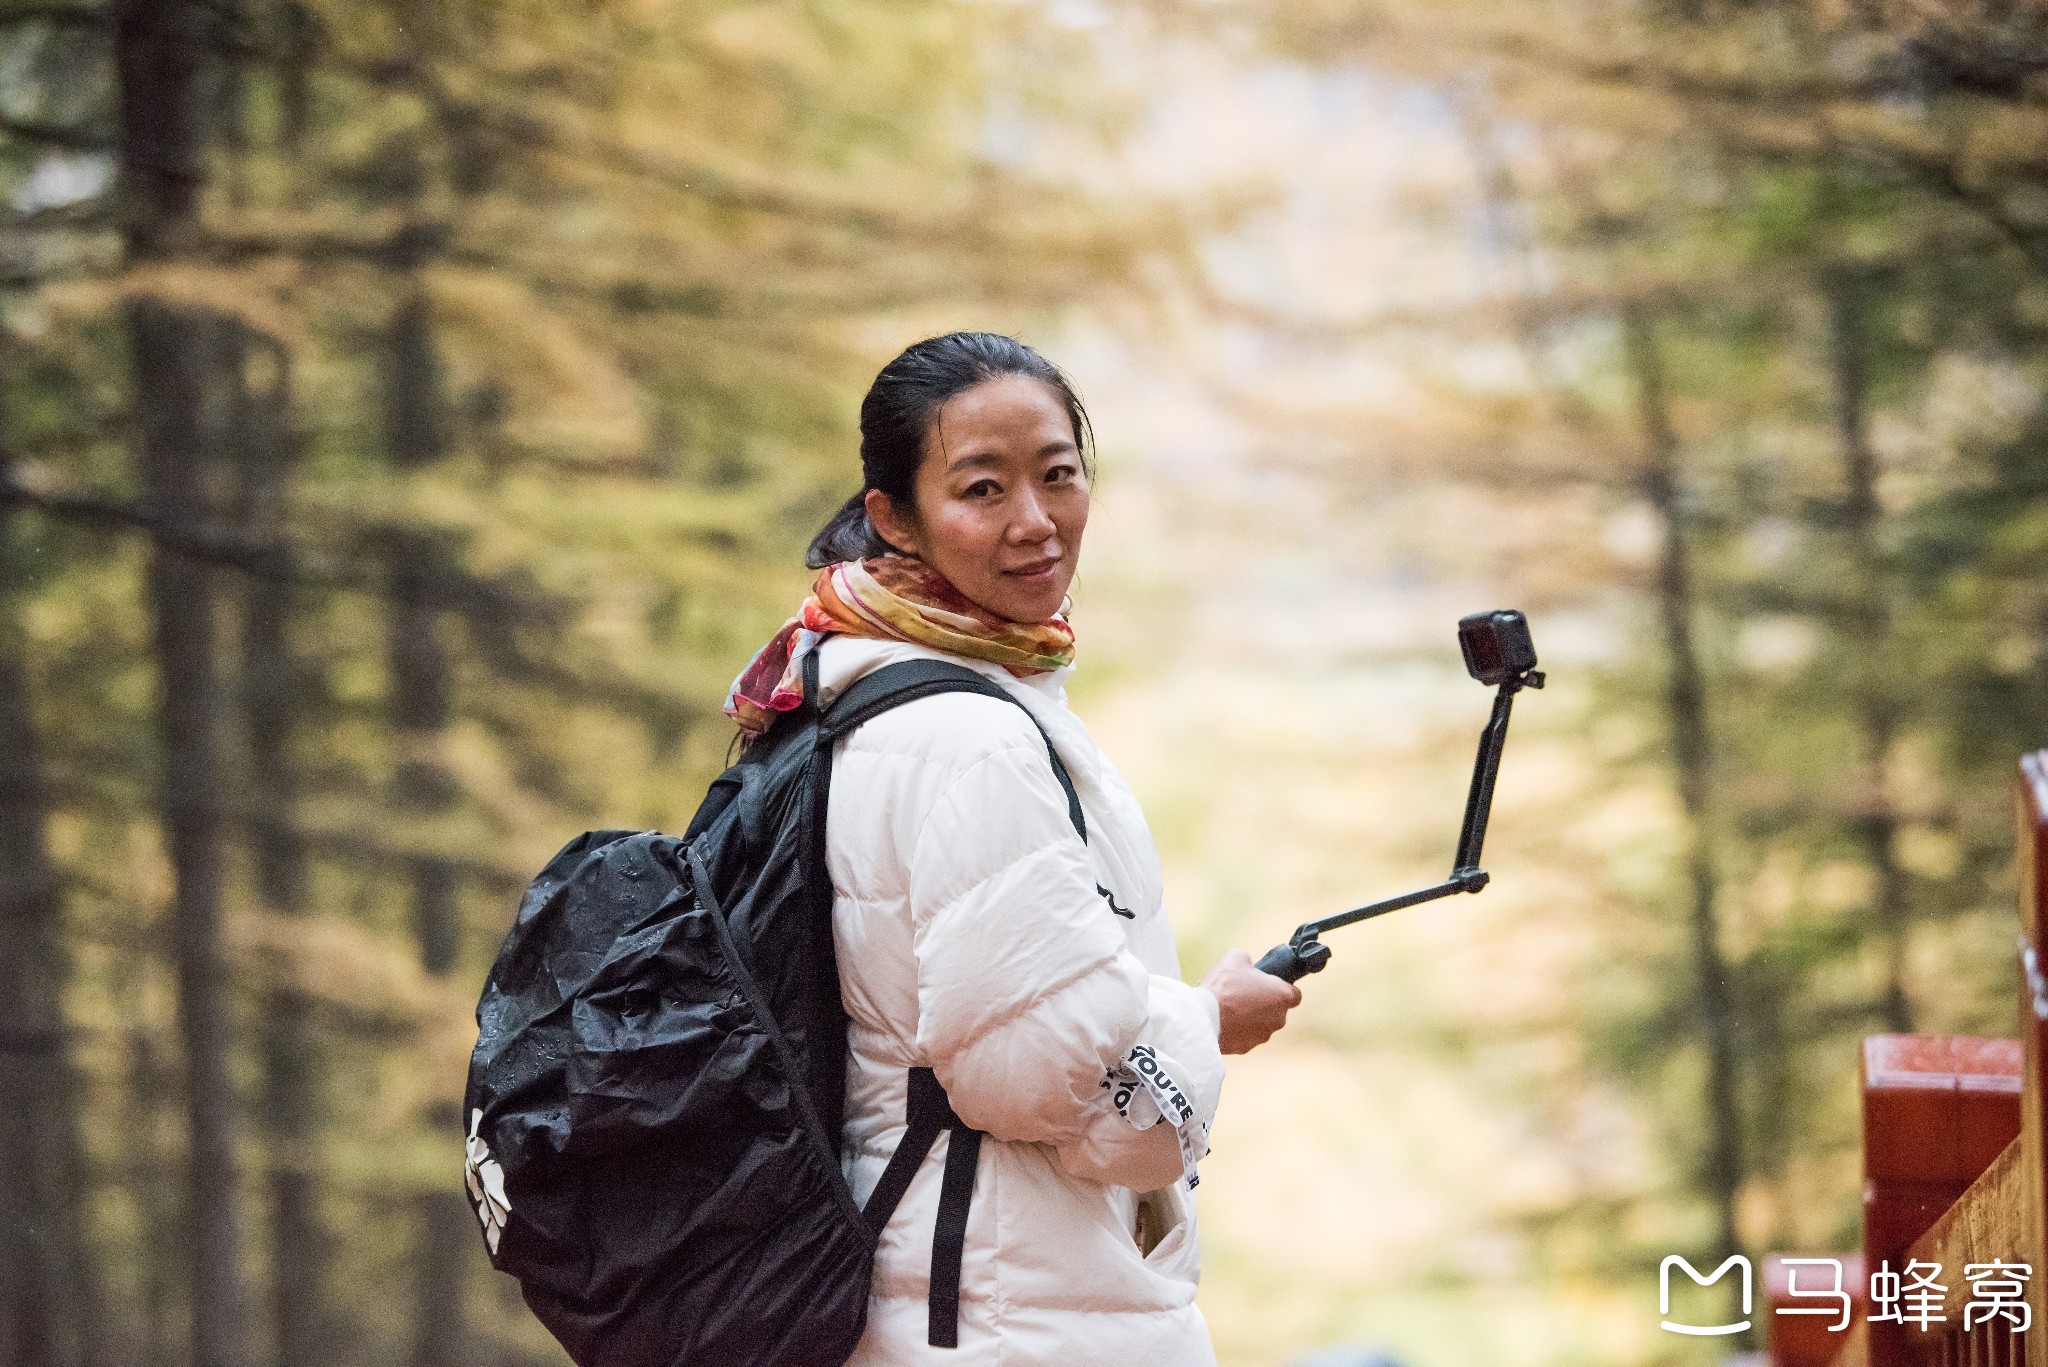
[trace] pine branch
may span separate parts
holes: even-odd
[[[233,802],[217,802],[207,809],[238,830],[251,844],[283,836],[302,844],[309,855],[326,857],[372,869],[388,869],[399,862],[431,857],[468,881],[500,892],[521,890],[531,878],[531,869],[486,858],[428,850],[385,838],[359,822],[323,825],[283,816],[271,809],[255,810]],[[67,763],[48,774],[47,794],[57,809],[102,816],[127,817],[146,807],[151,777],[137,773],[125,774],[101,764],[84,770]],[[363,792],[365,801],[380,800],[381,794]],[[67,872],[66,881],[75,884],[80,876]]]
[[[19,3],[0,5],[0,27],[32,23],[47,23],[90,28],[111,27],[112,16],[109,7],[102,5],[54,3]]]
[[[186,525],[133,502],[94,495],[34,488],[24,482],[17,473],[0,473],[0,507],[25,507],[103,530],[146,532],[155,540],[193,558],[238,569],[257,577],[281,579],[295,578],[278,547],[255,542],[228,532]]]
[[[142,533],[188,557],[268,581],[362,593],[388,599],[395,597],[380,548],[395,535],[418,531],[390,524],[366,523],[355,528],[358,544],[351,558],[324,562],[286,544],[250,538],[229,530],[184,522],[134,502],[95,495],[39,489],[24,483],[18,474],[0,474],[0,507],[25,507],[104,531]],[[560,628],[572,614],[573,604],[538,592],[522,579],[473,576],[443,563],[421,579],[413,595],[425,605],[494,626],[521,625]]]
[[[44,206],[6,216],[0,224],[5,230],[20,233],[68,232],[109,228],[115,225],[115,200],[112,192],[104,192],[84,199]]]
[[[19,119],[0,115],[0,135],[70,151],[113,153],[114,141],[111,135],[74,126]]]
[[[509,682],[535,687],[572,701],[601,705],[654,726],[682,729],[703,714],[701,699],[648,685],[616,673],[593,674],[581,672],[528,650],[506,633],[486,631],[474,634],[473,647],[497,676]]]

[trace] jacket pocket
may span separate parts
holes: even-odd
[[[1139,1195],[1140,1244],[1147,1269],[1158,1275],[1177,1280],[1194,1281],[1199,1269],[1199,1251],[1196,1239],[1192,1196],[1181,1183]]]

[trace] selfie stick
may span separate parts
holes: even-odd
[[[1459,637],[1468,672],[1481,683],[1498,688],[1490,720],[1481,735],[1451,877],[1439,884],[1300,925],[1287,943],[1273,948],[1257,962],[1258,969],[1292,982],[1326,967],[1331,951],[1319,938],[1325,932],[1460,892],[1479,893],[1490,879],[1479,863],[1515,692],[1525,687],[1540,689],[1544,684],[1525,617],[1520,612],[1509,610],[1470,615],[1459,622]]]

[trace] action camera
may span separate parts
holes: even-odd
[[[1528,678],[1538,662],[1526,617],[1518,610],[1502,610],[1472,614],[1458,622],[1458,636],[1466,667],[1472,678],[1487,686],[1497,687],[1510,682],[1529,683],[1541,687],[1540,675],[1533,679]]]

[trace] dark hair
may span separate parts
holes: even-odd
[[[860,418],[863,488],[841,507],[810,542],[805,563],[815,570],[836,562],[895,553],[868,519],[863,503],[868,490],[879,490],[903,507],[913,507],[915,481],[936,412],[945,402],[982,381],[1013,374],[1030,376],[1048,385],[1064,405],[1085,472],[1091,468],[1092,430],[1084,408],[1068,376],[1036,350],[1012,337],[988,332],[955,332],[916,342],[881,369],[861,404]]]

